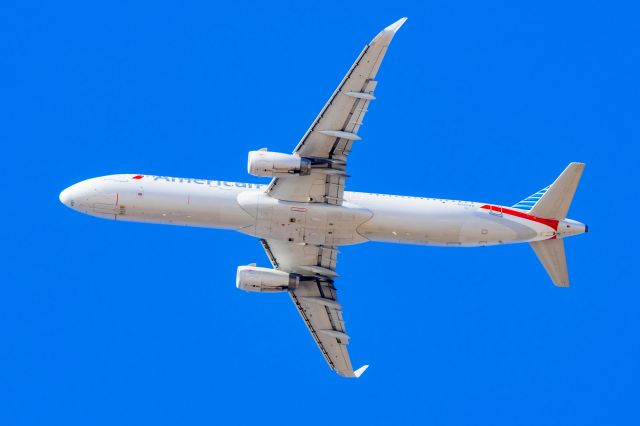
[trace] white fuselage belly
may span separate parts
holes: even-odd
[[[344,192],[344,203],[340,206],[317,203],[280,202],[264,193],[264,185],[193,179],[150,176],[132,179],[130,175],[115,175],[85,180],[75,186],[73,203],[76,209],[98,217],[129,221],[229,229],[263,238],[310,244],[343,245],[374,241],[445,246],[477,246],[548,239],[555,234],[551,226],[525,218],[502,213],[502,208],[487,209],[488,205],[473,202],[352,192]]]

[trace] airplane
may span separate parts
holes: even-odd
[[[338,277],[336,265],[340,246],[357,244],[369,241],[453,247],[470,247],[529,242],[554,284],[561,287],[569,286],[563,238],[588,232],[588,226],[566,216],[584,168],[584,163],[571,162],[553,183],[512,206],[466,201],[345,191],[347,159],[354,144],[361,139],[358,133],[370,103],[375,100],[376,75],[391,41],[407,18],[402,18],[379,33],[363,50],[291,154],[272,152],[264,148],[248,153],[248,173],[254,176],[271,178],[269,185],[140,174],[117,174],[84,180],[63,190],[58,197],[63,204],[82,213],[106,219],[235,230],[259,238],[272,267],[266,268],[252,264],[237,267],[236,286],[241,290],[264,293],[288,292],[294,304],[329,366],[342,377],[360,377],[369,365],[353,370],[347,347],[350,340],[334,283]]]

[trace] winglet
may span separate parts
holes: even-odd
[[[396,33],[408,18],[401,18],[401,19],[388,26],[377,35],[372,41],[370,45],[377,43],[382,43],[382,45],[388,46],[391,41],[394,37]]]
[[[404,17],[385,28],[384,31],[393,31],[394,33],[398,31],[402,25],[406,22],[407,18],[408,17]]]
[[[366,371],[369,366],[370,365],[365,365],[361,367],[353,372],[354,376],[357,378],[358,378]]]

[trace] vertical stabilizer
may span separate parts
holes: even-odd
[[[518,209],[530,211],[540,200],[545,193],[549,189],[550,185],[542,189],[531,195],[525,199],[512,206],[513,207]]]
[[[574,162],[569,164],[559,177],[555,180],[553,184],[544,191],[539,199],[531,209],[529,213],[534,216],[542,218],[562,220],[566,218],[568,210],[581,177],[585,164]]]
[[[543,266],[555,285],[561,287],[569,287],[569,282],[564,245],[564,240],[560,238],[554,239],[531,242],[530,244]]]

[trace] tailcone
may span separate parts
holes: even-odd
[[[588,226],[580,222],[570,219],[560,220],[558,226],[558,236],[563,237],[572,236],[582,234],[588,232]]]

